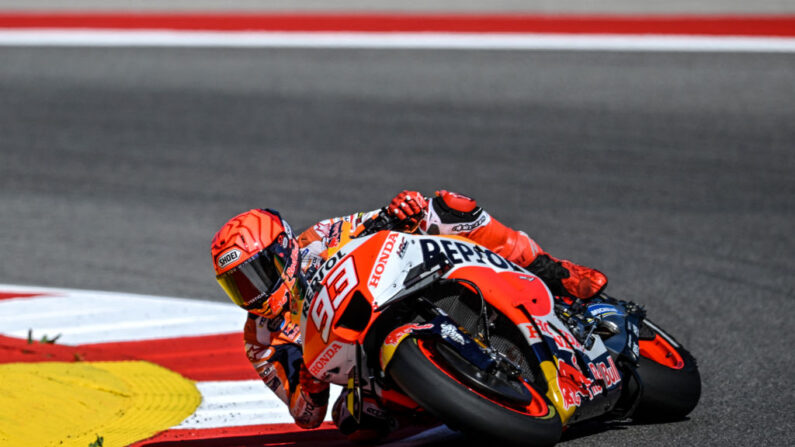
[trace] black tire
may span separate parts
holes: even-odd
[[[561,436],[561,420],[555,408],[542,393],[534,392],[543,402],[536,403],[542,408],[546,406],[545,415],[534,416],[504,406],[484,397],[441,370],[442,366],[428,358],[425,350],[421,349],[416,338],[410,337],[400,344],[387,369],[387,373],[406,394],[453,429],[504,444],[531,446],[546,446],[555,444]]]
[[[669,335],[653,323],[645,326],[658,336],[674,342],[668,344],[681,358],[683,365],[676,368],[642,355],[640,359],[637,371],[643,385],[643,393],[633,419],[640,422],[663,422],[681,420],[695,408],[700,398],[701,390],[701,381],[695,358]]]

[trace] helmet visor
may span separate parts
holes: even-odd
[[[283,281],[282,273],[284,272],[286,264],[290,259],[285,248],[278,242],[274,242],[270,247],[235,268],[216,277],[219,283],[234,303],[243,308],[247,309],[259,307],[262,298],[267,298],[280,287]]]

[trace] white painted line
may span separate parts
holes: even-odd
[[[103,47],[230,47],[247,48],[289,47],[308,48],[441,49],[500,50],[568,50],[591,51],[665,51],[688,52],[795,52],[795,38],[763,37],[640,35],[527,34],[447,33],[379,33],[359,32],[355,33],[335,32],[214,32],[115,30],[38,30],[32,29],[18,30],[0,29],[0,46],[80,46]]]
[[[247,314],[232,303],[221,303],[132,294],[45,288],[26,288],[0,284],[0,291],[41,292],[51,296],[0,300],[0,332],[13,337],[26,338],[30,329],[33,333],[33,337],[37,339],[45,335],[51,338],[59,334],[58,344],[73,345],[208,335],[241,332]]]
[[[286,405],[260,380],[246,380],[242,381],[222,381],[200,382],[196,384],[203,397],[202,402],[195,412],[180,424],[171,428],[178,429],[202,429],[238,426],[286,423],[294,423],[293,419],[290,415]],[[343,388],[337,386],[331,386],[330,406],[336,400]],[[325,420],[331,421],[331,411],[326,414]]]
[[[20,314],[10,314],[0,313],[0,323],[5,327],[6,322],[11,322],[19,320],[25,320],[34,317],[40,321],[44,321],[48,320],[61,322],[68,319],[84,317],[86,313],[84,309],[60,309],[58,310],[44,309],[37,313],[34,309],[25,308],[28,306],[20,306]],[[100,320],[107,314],[116,313],[116,310],[108,303],[105,307],[101,306],[95,307],[92,313]]]
[[[75,318],[64,321],[62,325],[54,326],[44,326],[37,323],[35,319],[26,321],[28,329],[5,330],[11,337],[26,338],[29,329],[33,329],[36,334],[45,334],[52,337],[57,334],[63,334],[59,340],[64,344],[83,344],[98,343],[110,341],[125,341],[187,336],[206,335],[230,332],[235,330],[217,329],[218,318],[214,316],[194,315],[185,317],[169,318],[149,318],[131,321],[122,320],[115,314],[108,314],[104,316],[99,316],[92,313],[84,318]],[[80,322],[88,318],[96,323]],[[130,318],[130,313],[124,313],[125,317]],[[142,330],[146,330],[146,335],[142,334]],[[200,325],[202,328],[193,328]]]

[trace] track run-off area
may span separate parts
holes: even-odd
[[[242,338],[244,312],[227,301],[213,279],[208,252],[211,234],[228,218],[251,207],[275,207],[299,230],[325,217],[378,208],[403,189],[451,189],[474,196],[495,217],[530,234],[551,254],[600,268],[610,277],[612,294],[646,304],[650,317],[674,334],[698,358],[704,384],[702,401],[687,421],[655,425],[591,425],[566,432],[562,445],[786,444],[794,427],[775,415],[792,413],[793,317],[795,243],[792,236],[795,156],[795,15],[592,15],[381,13],[257,13],[0,11],[0,254],[0,445],[88,445],[101,436],[106,445],[348,445],[330,422],[311,432],[295,428],[284,405],[264,386],[244,356]],[[443,427],[394,445],[457,445],[464,441]]]
[[[148,442],[182,439],[192,440],[225,436],[253,436],[296,431],[281,402],[267,390],[244,356],[240,325],[246,315],[232,304],[117,293],[1,286],[0,291],[0,320],[2,324],[0,368],[0,393],[5,401],[0,414],[5,445],[47,445],[61,441],[74,445],[88,445],[100,435],[107,445],[128,445],[169,429]],[[26,389],[24,380],[4,380],[22,374],[34,383]],[[31,363],[29,368],[14,375],[9,368]],[[70,418],[70,412],[90,408],[90,413]],[[140,376],[151,377],[150,384],[135,382]],[[42,383],[54,382],[59,385],[41,390]],[[116,397],[120,402],[105,403],[107,397]],[[75,365],[83,367],[80,371],[71,371]]]
[[[174,444],[207,445],[260,445],[300,443],[315,445],[347,445],[329,419],[317,430],[303,431],[294,425],[282,402],[266,388],[244,356],[240,325],[246,314],[232,304],[123,293],[0,285],[0,407],[0,445],[88,445],[101,437],[105,445],[149,446]],[[414,435],[395,445],[410,445],[417,440],[451,433],[439,427],[433,431]],[[340,387],[332,388],[331,399],[338,397]]]
[[[294,443],[331,446],[348,444],[328,419],[319,429],[304,431],[295,426],[283,403],[266,388],[244,356],[240,320],[246,316],[235,305],[164,297],[107,292],[0,285],[0,321],[4,327],[0,339],[0,416],[2,445],[88,445],[102,437],[104,445],[158,446],[176,442],[185,445],[263,445]],[[453,433],[443,426],[423,432],[406,435],[402,441],[385,443],[394,446],[410,446]],[[340,387],[332,387],[331,402],[339,395]]]

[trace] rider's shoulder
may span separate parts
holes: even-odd
[[[435,192],[435,197],[430,200],[436,204],[439,209],[452,213],[462,215],[473,213],[475,213],[480,210],[475,199],[459,193],[445,190],[440,190]]]
[[[480,207],[474,199],[459,193],[441,190],[430,200],[426,219],[423,223],[425,232],[431,234],[457,234],[468,233],[479,227],[487,224],[491,217]]]

